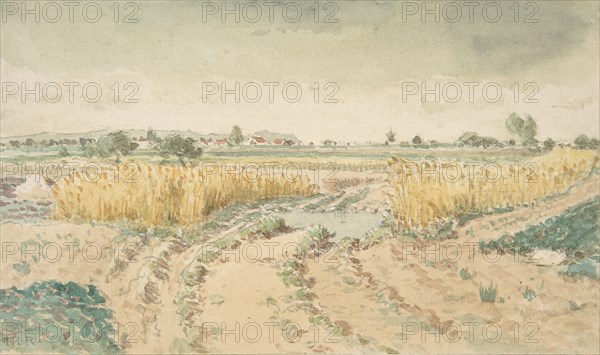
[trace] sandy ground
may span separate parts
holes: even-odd
[[[474,242],[490,240],[540,222],[598,194],[598,176],[594,175],[565,194],[503,214],[482,216],[457,229],[458,239],[422,246],[411,240],[385,238],[367,248],[354,246],[348,249],[337,249],[327,257],[305,259],[295,270],[303,285],[286,285],[283,274],[306,233],[304,229],[286,232],[272,239],[242,240],[238,231],[242,226],[234,221],[228,230],[202,236],[194,243],[184,243],[174,236],[161,240],[136,236],[124,237],[120,230],[107,226],[50,222],[31,224],[4,223],[0,225],[3,248],[12,243],[30,242],[40,247],[38,262],[18,250],[13,253],[4,248],[0,288],[26,287],[34,281],[49,280],[70,281],[98,286],[106,296],[121,330],[120,342],[125,352],[135,354],[193,352],[236,353],[304,353],[325,352],[348,353],[441,353],[598,353],[599,340],[598,279],[560,276],[561,265],[538,266],[533,262],[508,255],[492,260],[475,251]],[[344,173],[338,176],[343,182],[323,184],[321,192],[335,195],[321,209],[333,209],[347,197],[368,189],[360,199],[344,207],[346,214],[361,211],[380,213],[387,208],[385,174]],[[208,245],[233,237],[231,250],[211,260],[203,260]],[[480,302],[478,288],[491,282],[498,287],[496,303]],[[526,287],[536,290],[537,296],[529,302],[522,297]],[[30,266],[30,273],[19,272],[13,265],[23,263],[22,256]],[[467,269],[473,277],[464,281],[460,275],[460,269]],[[62,252],[57,259],[52,242],[57,244]],[[69,246],[74,242],[80,244],[70,255]]]

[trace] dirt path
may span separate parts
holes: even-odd
[[[273,249],[260,240],[263,256],[257,263],[247,259],[211,262],[208,275],[198,284],[186,285],[186,276],[199,270],[198,258],[207,244],[232,239],[244,250],[250,242],[240,238],[239,231],[282,209],[304,209],[307,205],[324,202],[319,210],[380,213],[389,207],[384,174],[347,173],[340,183],[322,187],[328,194],[291,203],[266,203],[238,210],[220,226],[226,230],[204,235],[193,242],[183,242],[176,237],[161,239],[122,236],[119,229],[88,224],[50,223],[43,225],[1,224],[1,233],[12,241],[63,242],[79,238],[81,242],[98,243],[106,253],[96,263],[69,262],[65,257],[58,263],[31,263],[31,273],[24,275],[12,268],[12,261],[2,270],[2,288],[15,286],[24,287],[35,281],[52,279],[97,285],[107,296],[116,321],[122,324],[134,323],[132,343],[123,344],[127,353],[167,353],[206,350],[221,352],[337,352],[352,353],[400,351],[456,352],[514,350],[508,337],[496,345],[483,342],[471,343],[464,339],[450,349],[448,343],[422,342],[418,332],[405,342],[402,337],[407,324],[427,325],[439,330],[444,322],[498,322],[505,334],[510,334],[515,323],[522,325],[532,320],[546,326],[537,335],[549,350],[555,345],[587,350],[590,344],[598,344],[597,337],[585,344],[586,331],[598,334],[597,328],[590,329],[598,310],[597,280],[563,280],[557,266],[541,268],[506,258],[493,263],[480,259],[473,262],[465,258],[452,262],[432,260],[415,253],[405,258],[405,240],[384,240],[367,249],[343,251],[335,263],[309,261],[299,272],[310,282],[314,298],[308,298],[292,285],[286,285],[280,274],[286,263],[282,249],[285,243],[298,243],[307,232],[303,228],[267,241],[280,243]],[[458,228],[459,243],[496,239],[507,233],[513,233],[557,215],[599,193],[600,177],[595,174],[561,195],[510,212],[479,217]],[[258,323],[264,335],[258,342],[234,342],[235,335],[221,337],[221,322],[228,329]],[[116,240],[137,242],[137,263],[120,264],[108,253]],[[344,335],[329,341],[328,330],[309,319],[317,315],[304,310],[308,303],[342,328]],[[504,303],[482,303],[479,299],[479,284],[497,284]],[[205,321],[217,326],[197,347],[183,348],[195,340],[192,335]],[[289,342],[282,331],[287,322],[298,324],[304,333],[301,342]],[[523,300],[523,288],[527,286],[536,290],[539,296],[531,302]],[[271,322],[278,323],[275,341],[267,337]],[[471,271],[472,279],[462,280],[459,273],[463,268]],[[272,261],[265,258],[267,251],[274,251],[276,256]],[[518,348],[535,351],[535,345]],[[321,329],[320,337],[315,338],[315,329]],[[465,257],[470,251],[463,247],[461,251]],[[21,260],[17,254],[12,259],[17,264]]]

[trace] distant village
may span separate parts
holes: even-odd
[[[268,139],[266,137],[258,135],[253,135],[246,138],[245,137],[241,145],[249,145],[266,146],[270,145],[281,146],[285,146],[302,145],[302,141],[291,139],[278,138]],[[213,139],[212,137],[201,137],[199,140],[200,143],[206,146],[225,146],[236,145],[227,138],[217,138]],[[140,147],[151,144],[147,137],[140,136],[138,137],[133,137],[132,140],[139,143]]]
[[[189,137],[193,139],[201,146],[207,146],[224,147],[237,145],[260,146],[295,146],[305,144],[293,134],[285,134],[266,131],[256,132],[248,136],[241,136],[238,141],[230,136],[223,134],[201,134],[191,131],[160,131],[150,130],[146,131],[134,130],[124,131],[139,148],[146,148],[172,134],[178,134],[185,138]],[[14,148],[27,147],[43,147],[69,145],[79,145],[84,146],[89,143],[94,143],[102,136],[108,133],[108,131],[96,131],[87,133],[73,134],[45,133],[27,136],[3,138],[0,142],[0,147]],[[306,145],[315,145],[312,141]]]

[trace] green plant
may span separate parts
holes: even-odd
[[[569,264],[565,271],[561,272],[569,276],[582,276],[594,278],[598,278],[598,268],[599,270],[598,262],[590,258],[586,258],[579,262]]]
[[[202,265],[198,265],[194,271],[188,272],[185,275],[184,279],[184,283],[185,285],[190,287],[198,285],[204,282],[204,277],[208,274],[208,270]]]
[[[461,269],[459,273],[462,280],[469,280],[473,277],[471,273],[469,273],[468,269],[463,269],[465,268]]]
[[[536,292],[528,287],[526,287],[526,289],[524,293],[523,292],[523,296],[527,301],[531,301],[537,296]]]
[[[550,218],[540,224],[531,226],[524,230],[518,232],[513,236],[507,234],[496,240],[488,242],[480,242],[479,246],[482,251],[512,252],[525,255],[536,250],[545,250],[562,251],[568,256],[573,257],[580,253],[589,258],[596,258],[600,254],[597,217],[600,212],[600,198],[596,197],[592,199],[570,208],[561,214]],[[574,270],[578,268],[575,264]]]
[[[364,199],[367,195],[370,189],[366,187],[362,189],[357,193],[349,196],[344,197],[344,198],[335,208],[335,210],[342,210],[349,206],[350,205],[354,204]]]
[[[128,134],[122,131],[118,131],[116,132],[112,132],[99,138],[97,142],[88,143],[83,146],[84,155],[88,157],[96,156],[103,157],[107,157],[112,155],[116,156],[115,162],[119,163],[121,155],[127,155],[136,149],[139,145],[131,140],[128,135]]]
[[[238,125],[234,125],[230,134],[229,138],[229,142],[236,145],[240,145],[244,141],[244,137],[241,129]]]
[[[284,219],[279,217],[267,217],[262,219],[255,225],[248,230],[241,233],[246,236],[258,236],[263,237],[269,239],[280,233],[284,233],[292,229],[288,226],[287,226]]]
[[[0,352],[53,353],[120,353],[122,349],[115,341],[116,332],[113,326],[113,312],[107,307],[105,298],[98,288],[92,285],[83,286],[73,282],[63,283],[55,281],[35,282],[24,289],[13,288],[0,290],[0,303],[2,307],[0,314],[0,323],[2,323],[2,341],[0,345]],[[36,326],[45,329],[46,333],[36,341],[25,341],[20,334],[23,329],[35,329]]]
[[[323,225],[319,225],[308,230],[307,234],[301,242],[300,247],[301,254],[304,256],[308,254],[309,251],[313,251],[314,255],[318,256],[325,252],[336,244],[329,240],[335,237],[335,233],[329,232]]]
[[[497,292],[497,286],[494,286],[492,281],[490,281],[490,285],[486,287],[487,286],[483,286],[480,282],[479,292],[481,301],[484,302],[494,303],[496,298]]]
[[[196,140],[189,137],[185,138],[178,134],[173,134],[166,137],[157,147],[160,155],[164,157],[167,157],[172,155],[177,157],[182,167],[185,166],[184,158],[193,159],[199,158],[203,152],[202,148],[196,146]]]

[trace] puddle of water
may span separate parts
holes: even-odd
[[[323,224],[329,231],[337,233],[334,242],[345,237],[356,238],[363,238],[367,232],[378,226],[382,219],[381,214],[364,213],[346,214],[342,214],[334,212],[329,212],[315,213],[299,211],[290,212],[277,214],[278,217],[284,218],[287,224],[292,227],[303,228],[313,225]]]

